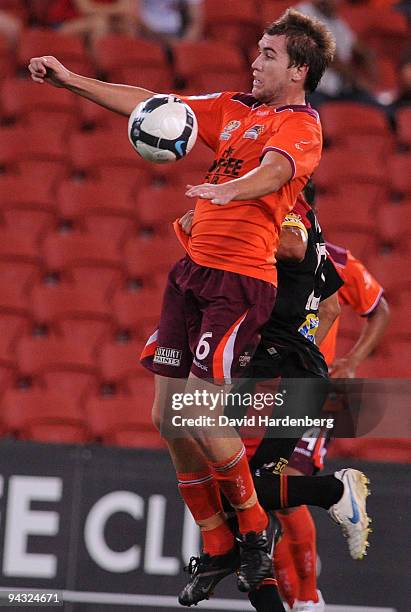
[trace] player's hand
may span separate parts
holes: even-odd
[[[342,357],[334,361],[329,368],[329,373],[332,378],[355,378],[355,372],[357,364],[354,363],[350,358],[346,357]]]
[[[30,70],[32,80],[38,83],[42,83],[46,82],[58,87],[63,87],[67,85],[70,80],[72,73],[53,56],[44,56],[40,57],[36,57],[31,59],[28,66],[29,72]]]
[[[190,235],[191,235],[192,224],[193,222],[194,210],[189,210],[180,218],[178,222],[181,226],[185,234]]]
[[[207,183],[196,186],[187,185],[187,190],[185,196],[193,198],[209,199],[213,204],[222,205],[226,204],[235,198],[237,194],[236,187],[229,182],[219,185],[215,185]]]

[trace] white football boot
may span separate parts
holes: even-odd
[[[334,473],[334,476],[340,480],[344,486],[344,491],[340,500],[329,509],[329,513],[333,520],[342,526],[343,535],[347,538],[350,555],[354,559],[361,559],[367,554],[368,540],[368,535],[371,530],[369,527],[371,520],[368,516],[366,510],[366,499],[369,494],[368,486],[369,482],[368,478],[360,471],[349,468]]]

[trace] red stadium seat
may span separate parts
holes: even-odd
[[[342,225],[347,230],[351,229],[368,231],[370,224],[370,219],[374,212],[374,202],[370,199],[362,199],[360,192],[357,196],[356,183],[350,183],[349,187],[351,192],[348,196],[339,191],[324,195],[319,198],[318,215],[319,220],[326,237],[334,229],[339,229]]]
[[[90,392],[96,392],[97,388],[97,377],[91,373],[71,370],[62,370],[58,371],[52,370],[49,371],[45,370],[42,376],[42,381],[48,391],[55,393],[59,393],[63,396],[68,396],[77,402],[81,402]]]
[[[155,237],[151,239],[135,239],[127,241],[124,248],[124,262],[128,277],[131,279],[137,279],[150,280],[155,273],[163,271],[168,271],[176,261],[184,256],[183,248],[174,236],[167,240],[165,237]],[[150,262],[149,267],[146,262]]]
[[[94,212],[116,216],[117,215],[132,219],[136,218],[136,208],[132,197],[133,185],[125,186],[120,186],[116,183],[104,179],[97,181],[80,181],[66,180],[61,182],[58,187],[57,194],[57,201],[59,217],[63,219],[77,221],[83,219],[85,215]],[[136,187],[144,183],[146,179],[144,173],[134,173]]]
[[[260,27],[264,28],[280,17],[290,6],[289,0],[259,0],[257,4],[260,17]],[[256,50],[258,46],[254,45]],[[258,33],[261,35],[261,32]]]
[[[64,318],[71,317],[100,320],[110,323],[111,319],[111,309],[108,298],[108,287],[104,286],[98,286],[97,282],[91,286],[65,283],[50,287],[45,285],[39,284],[33,288],[31,298],[31,308],[33,316],[38,323],[44,324]]]
[[[78,99],[80,118],[80,123],[83,128],[95,128],[107,130],[114,130],[115,128],[119,131],[126,132],[128,122],[128,118],[117,114],[86,99],[82,97]],[[124,82],[117,78],[116,78],[116,82]]]
[[[377,236],[371,233],[369,226],[366,230],[362,228],[358,229],[352,227],[347,229],[344,227],[334,227],[327,231],[327,227],[324,226],[324,232],[327,239],[334,244],[342,245],[349,250],[364,263],[367,263],[370,258],[377,251],[378,245]]]
[[[140,226],[145,229],[149,228],[154,230],[172,222],[177,218],[182,216],[188,210],[187,200],[184,196],[184,191],[179,187],[165,186],[148,186],[142,188],[137,191],[136,196],[135,205]]]
[[[411,444],[409,438],[400,438],[390,439],[378,438],[374,439],[370,438],[361,438],[353,440],[351,455],[358,459],[369,461],[374,461],[402,463],[411,463]]]
[[[3,127],[0,128],[0,166],[7,167],[22,161],[29,160],[38,160],[58,162],[62,164],[66,164],[68,160],[68,153],[66,144],[61,140],[61,134],[56,131],[52,131],[46,133],[41,125],[31,126],[19,126]]]
[[[32,263],[9,261],[0,261],[0,275],[2,286],[0,294],[0,310],[4,312],[14,312],[27,315],[29,311],[29,297],[31,289],[40,276],[40,272],[37,266]]]
[[[409,148],[411,148],[411,107],[404,107],[406,108],[399,109],[396,113],[397,132],[400,142],[405,145]]]
[[[72,163],[75,170],[82,173],[92,176],[104,175],[105,169],[110,166],[117,166],[135,170],[137,178],[141,167],[144,173],[148,164],[136,154],[124,133],[108,132],[83,133],[79,132],[71,135],[69,142],[69,149]]]
[[[31,176],[42,177],[44,183],[54,186],[69,175],[70,171],[69,160],[57,160],[25,159],[16,161],[13,165],[13,171],[19,175],[22,181],[30,181]]]
[[[387,57],[378,57],[377,78],[377,82],[373,89],[379,94],[387,92],[392,95],[397,92],[399,82],[397,66],[394,61]]]
[[[163,446],[160,435],[152,424],[151,414],[154,392],[153,382],[143,376],[139,381],[139,394],[135,396],[125,395],[118,395],[103,397],[90,397],[85,405],[89,426],[94,437],[109,445],[118,445],[126,447],[148,447],[157,448]]]
[[[2,401],[5,413],[5,420],[10,430],[14,431],[21,440],[34,440],[44,442],[67,443],[87,443],[90,439],[86,420],[80,405],[69,395],[64,395],[58,392],[47,391],[34,388],[22,391],[17,389],[10,389],[6,391]]]
[[[346,137],[352,134],[366,136],[380,134],[384,136],[389,134],[389,127],[386,115],[382,110],[373,107],[352,102],[340,102],[336,101],[322,104],[320,110],[320,114],[325,136],[332,141],[344,141]]]
[[[381,204],[376,211],[377,228],[381,242],[393,245],[398,245],[405,238],[411,234],[411,200],[407,204],[402,202],[396,204],[389,202]]]
[[[370,257],[367,263],[370,270],[378,279],[380,283],[384,288],[390,302],[398,303],[402,292],[405,288],[404,283],[404,267],[405,263],[408,259],[409,255],[406,251],[398,248],[390,253],[383,254],[377,253]]]
[[[0,35],[0,80],[12,75],[15,73],[17,67],[16,62],[14,55],[11,51],[9,43],[3,35]]]
[[[163,48],[158,42],[118,35],[107,35],[97,41],[95,47],[95,56],[99,68],[104,71],[109,80],[144,87],[156,92],[169,91],[172,86],[171,71],[168,65]]]
[[[49,372],[53,370],[57,371],[68,370],[79,371],[94,375],[96,375],[97,371],[95,360],[95,346],[90,346],[86,343],[86,339],[89,334],[85,334],[84,340],[79,339],[79,334],[73,338],[66,336],[54,334],[36,337],[30,336],[25,336],[20,339],[16,347],[17,362],[20,373],[25,377],[32,379],[42,377],[45,371]]]
[[[41,238],[53,222],[53,217],[49,214],[43,211],[32,210],[10,209],[3,212],[4,225],[0,225],[0,259],[4,260],[32,262],[41,267],[42,263],[39,245],[40,245]]]
[[[46,132],[49,127],[62,130],[69,129],[74,125],[77,119],[78,113],[77,109],[78,105],[77,100],[68,90],[40,86],[27,77],[26,79],[10,78],[4,82],[1,89],[0,100],[3,116],[9,119],[21,120],[25,124],[29,123],[41,125]]]
[[[119,249],[118,238],[114,237],[111,241],[107,236],[102,237],[93,233],[84,233],[76,232],[64,234],[54,232],[45,238],[42,248],[45,260],[45,264],[50,271],[69,270],[74,266],[79,265],[99,267],[111,267],[118,270],[122,270],[122,264],[121,255]]]
[[[147,325],[152,325],[153,329],[159,320],[162,298],[163,289],[147,288],[143,288],[135,292],[120,290],[115,293],[113,297],[113,306],[116,325],[119,330],[126,330],[130,332],[135,332],[140,338],[143,334],[142,330],[147,329]]]
[[[372,28],[374,23],[373,12],[370,7],[364,4],[354,4],[347,2],[341,4],[340,13],[341,16],[348,24],[361,38],[368,30]]]
[[[90,60],[80,37],[70,35],[50,29],[26,29],[22,35],[17,56],[18,64],[25,69],[31,57],[42,56],[47,49],[48,55],[56,56],[69,70],[87,76],[94,76],[94,72],[92,68]]]
[[[405,337],[403,338],[392,338],[389,347],[389,353],[387,362],[388,362],[386,370],[390,377],[407,379],[411,378],[411,366],[409,358],[410,337]]]
[[[18,315],[1,313],[0,316],[0,364],[4,367],[14,367],[16,362],[15,350],[16,344],[21,336],[28,332],[29,323],[27,318]]]
[[[375,51],[377,55],[389,57],[399,63],[409,41],[409,31],[405,14],[390,7],[382,8],[370,11],[373,18],[373,22],[370,28],[363,33],[362,40],[368,47]]]
[[[187,91],[195,93],[206,93],[216,91],[248,91],[250,86],[250,74],[241,55],[236,47],[230,45],[225,42],[213,41],[188,42],[184,41],[175,45],[174,49],[176,73],[187,81]]]
[[[392,191],[392,196],[394,200],[401,199],[411,195],[411,174],[410,170],[411,164],[411,153],[396,154],[391,156],[388,161],[388,175],[390,179],[390,187]]]
[[[367,156],[367,163],[364,163],[364,153],[351,151],[349,157],[344,150],[335,149],[324,152],[319,166],[315,172],[314,179],[318,187],[327,190],[335,190],[336,186],[344,182],[365,182],[382,185],[386,184],[387,180],[384,164],[378,153],[370,150]]]
[[[255,43],[261,33],[261,27],[256,3],[252,0],[226,0],[224,3],[219,0],[205,0],[204,5],[204,15],[206,36],[217,41],[223,40],[228,43],[245,49],[249,48],[251,44]]]
[[[43,181],[41,176],[34,177],[8,173],[0,177],[0,211],[4,211],[11,208],[21,208],[47,211],[51,213],[55,213],[55,204],[53,194],[52,183],[46,179]]]
[[[102,212],[96,211],[86,213],[83,218],[84,227],[88,231],[90,235],[98,236],[100,240],[108,240],[121,246],[128,237],[137,234],[137,221],[127,217],[120,216],[103,210]]]
[[[145,326],[147,330],[147,337],[143,339],[142,334],[144,326],[140,329],[140,338],[136,338],[124,342],[115,340],[107,341],[101,348],[98,353],[97,363],[99,368],[99,375],[104,384],[115,385],[117,389],[125,389],[126,385],[126,379],[133,375],[137,374],[142,375],[145,371],[139,364],[139,358],[144,347],[146,340],[153,331],[153,326]]]

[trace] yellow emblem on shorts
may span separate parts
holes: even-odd
[[[308,341],[315,342],[315,335],[317,331],[319,324],[319,319],[317,315],[313,313],[309,313],[306,318],[303,324],[298,328],[298,332],[302,334]]]

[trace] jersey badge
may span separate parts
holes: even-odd
[[[230,139],[233,132],[238,129],[241,125],[241,122],[237,120],[231,120],[223,129],[223,130],[220,134],[220,140],[221,140],[225,141]]]
[[[245,139],[257,140],[259,136],[264,132],[265,126],[263,125],[257,124],[246,130],[243,136],[244,140]]]
[[[239,363],[240,367],[244,367],[248,366],[251,360],[251,354],[250,356],[248,352],[243,353],[245,354],[239,356]]]

